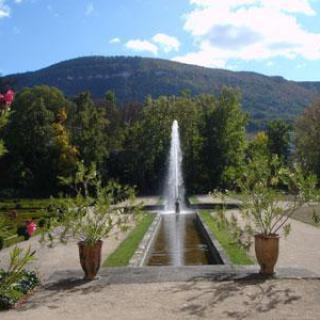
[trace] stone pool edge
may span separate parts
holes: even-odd
[[[157,237],[160,226],[161,218],[161,216],[158,212],[152,223],[145,234],[133,256],[132,257],[129,262],[128,267],[140,267],[144,266],[150,255],[151,250],[150,250],[152,245],[153,245],[156,238]],[[148,213],[151,214],[153,213]]]

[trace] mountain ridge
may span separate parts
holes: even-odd
[[[183,90],[187,90],[193,95],[205,93],[218,94],[223,86],[229,86],[240,90],[243,98],[242,104],[245,110],[251,114],[257,124],[279,117],[287,120],[291,120],[300,113],[320,95],[320,82],[310,81],[299,82],[287,80],[280,76],[269,76],[253,72],[209,68],[181,63],[163,59],[117,56],[88,56],[62,61],[38,70],[8,75],[1,78],[3,82],[11,82],[15,90],[19,90],[23,88],[43,84],[59,88],[68,96],[74,96],[83,91],[90,91],[94,98],[102,98],[107,90],[114,90],[118,100],[122,104],[132,101],[143,102],[146,96],[150,95],[155,98],[161,95],[179,95]]]

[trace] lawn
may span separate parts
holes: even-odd
[[[218,228],[217,221],[208,211],[204,211],[199,213],[202,219],[203,219],[217,239],[223,248],[233,264],[244,265],[249,265],[254,263],[250,258],[245,250],[238,245],[234,243],[232,238],[230,234],[226,228]]]
[[[131,258],[134,254],[148,229],[155,217],[155,214],[145,214],[142,218],[130,233],[128,236],[118,247],[105,261],[103,264],[104,267],[112,267],[127,266]]]

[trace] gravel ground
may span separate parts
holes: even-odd
[[[279,258],[277,263],[277,267],[289,267],[309,270],[320,275],[320,254],[319,250],[320,238],[320,228],[307,224],[290,218],[291,226],[291,231],[288,237],[286,239],[283,235],[280,240]],[[197,198],[200,203],[216,203],[220,200],[215,200],[208,196],[204,195]],[[241,218],[239,210],[228,210],[227,213],[237,216],[241,225]],[[254,246],[252,246],[250,250],[250,255],[255,259]],[[230,197],[229,202],[233,201]],[[283,203],[284,207],[286,204],[284,201]]]
[[[30,238],[30,240],[19,243],[18,246],[22,248],[28,248],[29,246],[36,251],[36,260],[29,265],[28,264],[28,269],[37,271],[42,283],[45,284],[50,276],[56,271],[71,270],[80,270],[81,268],[79,258],[79,254],[77,242],[73,240],[68,242],[66,245],[58,243],[52,248],[48,248],[47,244],[40,244],[39,242],[40,236]],[[102,263],[109,254],[113,252],[120,243],[126,237],[127,233],[118,233],[116,237],[111,235],[108,239],[104,239],[104,243],[102,249]],[[0,251],[0,267],[6,267],[8,263],[10,252],[13,247],[9,247]]]
[[[257,320],[261,319],[284,320],[294,319],[305,320],[319,319],[320,307],[320,280],[270,280],[209,282],[197,281],[167,283],[125,284],[99,285],[99,280],[93,282],[84,284],[75,282],[74,284],[65,286],[61,284],[50,287],[45,290],[40,290],[25,304],[18,309],[2,313],[1,320],[21,320],[25,319],[42,320],[55,320],[59,319],[70,320],[104,319],[127,320],[155,319],[160,320],[187,319],[232,319],[237,320],[248,319]]]

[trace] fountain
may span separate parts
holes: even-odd
[[[165,212],[168,213],[176,213],[176,214],[184,212],[186,208],[185,203],[185,194],[183,178],[182,171],[182,154],[180,145],[179,128],[177,120],[174,120],[172,126],[171,139],[171,143],[168,162],[169,165],[168,168],[165,186],[164,196],[165,200]]]
[[[160,212],[161,219],[158,226],[151,248],[146,255],[148,258],[146,264],[150,266],[160,266],[169,265],[177,267],[187,265],[216,264],[221,263],[221,259],[216,257],[211,248],[205,235],[205,231],[200,228],[201,222],[196,213],[188,210],[185,201],[185,192],[182,171],[182,153],[180,145],[179,129],[178,122],[174,120],[172,126],[171,139],[171,143],[168,161],[168,167],[164,191],[165,204],[164,211]]]

